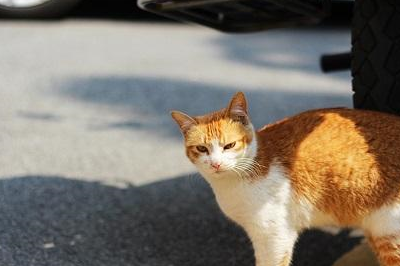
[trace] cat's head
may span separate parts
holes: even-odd
[[[248,168],[252,163],[256,153],[256,142],[254,129],[249,118],[245,96],[242,92],[238,92],[233,97],[227,107],[221,110],[201,116],[190,116],[177,110],[170,113],[179,126],[184,137],[185,143],[186,153],[191,162],[196,166],[203,175],[216,177],[234,173],[239,175],[243,172],[247,172]]]

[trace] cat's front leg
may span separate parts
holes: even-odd
[[[277,226],[260,227],[256,226],[251,228],[246,229],[247,232],[252,242],[255,254],[256,266],[289,266],[291,263],[292,254],[294,245],[299,234],[295,230],[282,226]]]

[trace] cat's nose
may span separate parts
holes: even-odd
[[[211,163],[211,165],[214,169],[218,170],[220,168],[221,164],[222,163]]]

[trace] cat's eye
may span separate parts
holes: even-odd
[[[208,151],[207,147],[199,145],[197,146],[196,147],[197,151],[202,152],[200,153],[204,153],[208,152]]]
[[[234,147],[236,144],[236,142],[231,142],[233,143],[230,143],[224,146],[224,150],[230,149]]]

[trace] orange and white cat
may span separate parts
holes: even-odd
[[[382,265],[389,266],[400,265],[400,117],[377,112],[356,110],[342,108],[313,110],[305,112],[264,127],[255,131],[250,121],[244,94],[239,92],[232,99],[227,108],[202,116],[193,117],[177,111],[172,111],[172,116],[179,125],[184,137],[187,156],[212,187],[219,205],[223,212],[231,219],[244,228],[253,244],[257,266],[285,266],[290,265],[293,247],[300,232],[310,227],[329,226],[356,227],[363,229],[368,240],[375,251]]]

